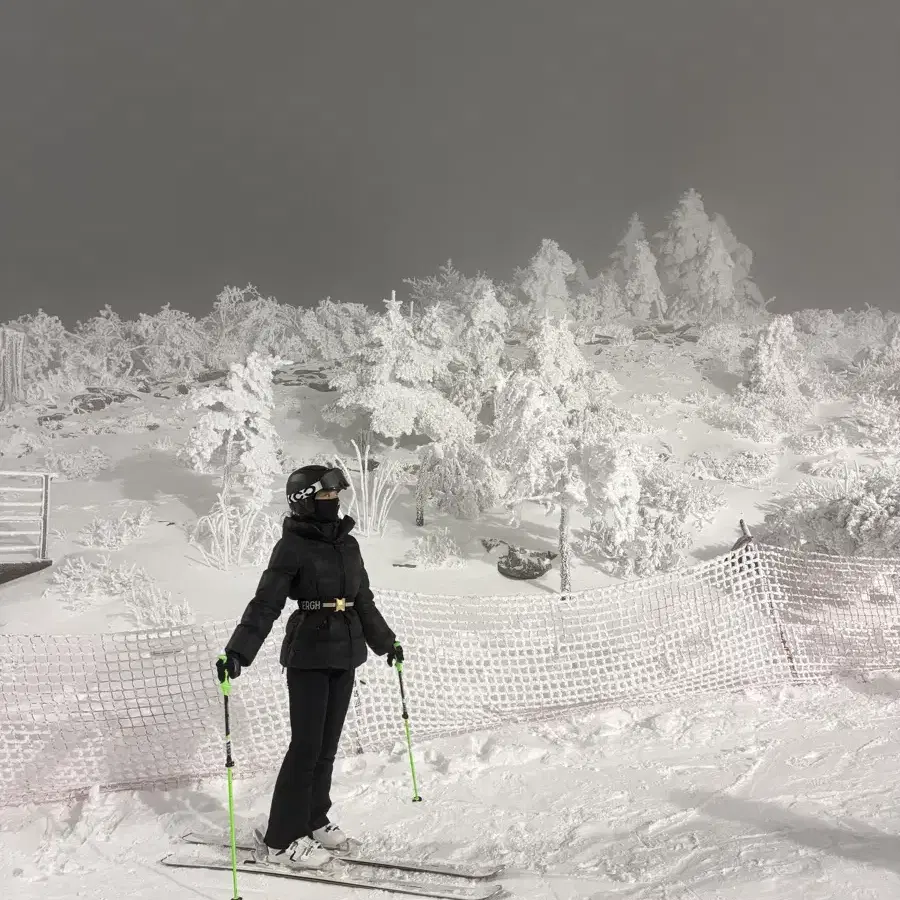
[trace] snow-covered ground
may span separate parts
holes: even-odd
[[[673,900],[765,900],[778,898],[884,900],[900,898],[900,814],[897,809],[900,673],[872,680],[689,700],[677,707],[614,709],[414,745],[424,802],[412,805],[405,748],[342,759],[336,772],[335,816],[374,849],[453,859],[494,860],[508,867],[502,882],[522,900],[619,897]],[[173,401],[148,396],[88,417],[97,418],[143,408],[163,424],[153,432],[78,434],[55,443],[69,453],[99,446],[112,464],[88,480],[58,481],[52,490],[52,568],[0,587],[0,630],[7,634],[86,634],[135,628],[118,598],[71,612],[51,590],[54,574],[69,556],[98,556],[78,542],[78,532],[93,519],[150,504],[153,515],[142,537],[108,555],[116,562],[141,565],[163,590],[188,600],[200,623],[237,619],[259,579],[258,566],[223,573],[204,565],[183,531],[215,503],[216,481],[178,464],[171,449],[182,442],[192,422],[173,419]],[[81,803],[0,811],[0,882],[19,900],[46,900],[229,896],[229,874],[164,870],[155,864],[181,832],[211,820],[224,824],[225,778],[188,790],[95,796]],[[616,402],[657,422],[679,460],[701,450],[768,450],[778,454],[772,476],[750,487],[718,482],[727,502],[697,534],[687,562],[725,553],[739,535],[736,522],[759,523],[765,503],[806,477],[797,466],[811,458],[726,433],[699,420],[690,393],[727,394],[733,384],[701,374],[694,348],[637,344],[603,354],[623,389]],[[526,506],[521,526],[513,529],[498,513],[470,523],[427,512],[428,525],[448,527],[462,552],[464,567],[438,570],[399,567],[417,536],[412,493],[400,493],[383,536],[359,538],[373,587],[443,594],[555,593],[560,587],[557,567],[536,581],[504,580],[479,539],[493,536],[535,549],[556,550],[557,522]],[[351,436],[323,422],[318,410],[332,395],[297,385],[276,387],[277,429],[293,459],[304,460]],[[243,898],[346,898],[357,895],[340,888],[271,884],[245,876]],[[244,818],[266,811],[274,775],[237,781],[237,810]],[[575,555],[572,588],[582,590],[615,581]],[[35,432],[35,411],[23,410],[9,421]],[[842,413],[840,404],[820,404],[818,422]],[[841,457],[864,460],[866,454],[850,448]],[[573,527],[588,524],[575,513]],[[234,749],[241,766],[239,734]]]
[[[335,817],[373,849],[451,860],[493,860],[507,867],[500,879],[513,896],[525,900],[600,900],[607,897],[687,900],[896,900],[900,887],[900,673],[886,673],[865,682],[848,680],[825,687],[756,691],[662,707],[628,707],[566,717],[553,722],[428,742],[415,746],[422,803],[413,803],[404,743],[389,752],[340,759],[335,775]],[[231,895],[230,873],[164,869],[153,863],[172,849],[178,836],[189,828],[226,825],[226,784],[223,777],[189,790],[100,795],[75,804],[0,811],[0,882],[16,900],[150,900],[154,898],[224,898]],[[239,883],[244,900],[347,900],[376,894],[323,886],[285,884],[245,875]],[[273,777],[237,780],[236,809],[243,819],[266,812]],[[234,750],[240,767],[240,738]]]

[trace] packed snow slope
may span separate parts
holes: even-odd
[[[432,859],[493,861],[507,867],[499,880],[519,900],[638,900],[897,900],[900,889],[900,672],[859,681],[845,680],[828,686],[749,692],[666,707],[620,708],[415,745],[422,802],[414,804],[404,742],[384,754],[364,754],[339,760],[335,776],[335,818],[374,851]],[[227,786],[221,777],[186,791],[96,795],[74,805],[0,811],[0,882],[16,900],[156,900],[160,898],[225,898],[231,891],[230,873],[164,869],[154,863],[177,846],[177,837],[192,828],[227,827]],[[346,900],[379,895],[334,887],[267,882],[260,876],[244,875],[239,885],[244,900]],[[236,801],[239,825],[267,810],[273,777],[237,780]],[[241,764],[240,734],[235,736],[236,761]]]

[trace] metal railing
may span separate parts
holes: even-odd
[[[22,525],[31,525],[32,529],[0,530],[0,538],[13,537],[19,538],[32,537],[39,538],[36,544],[21,543],[7,544],[0,542],[0,554],[7,554],[36,552],[38,561],[47,561],[50,482],[54,473],[31,471],[0,471],[0,479],[17,478],[40,479],[40,486],[28,486],[0,484],[0,525],[15,523]],[[5,499],[10,494],[40,495],[40,499],[30,500]],[[28,509],[32,512],[6,512],[17,509]]]

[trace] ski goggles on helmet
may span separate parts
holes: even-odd
[[[320,491],[340,491],[348,488],[349,484],[340,469],[330,469],[321,476],[320,479],[313,484],[289,495],[288,498],[289,502],[296,502],[312,496]]]

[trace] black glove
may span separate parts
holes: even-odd
[[[242,666],[240,657],[232,651],[226,651],[226,659],[217,658],[216,665],[218,678],[220,683],[224,683],[227,672],[228,679],[235,679],[240,675]]]
[[[403,648],[399,642],[395,640],[392,648],[388,651],[387,658],[387,662],[388,666],[393,666],[395,661],[402,664],[404,660]]]

